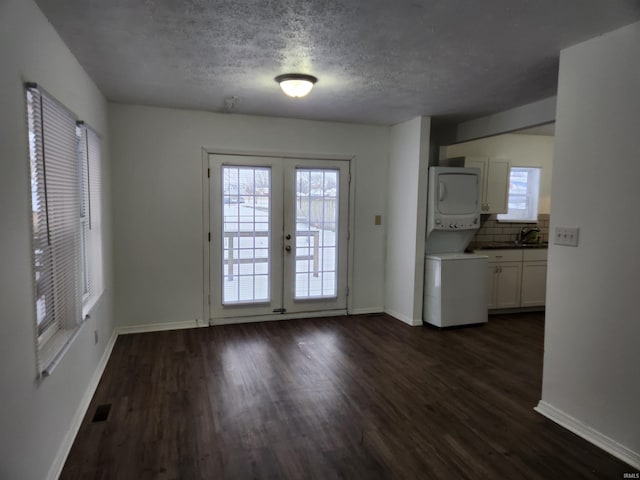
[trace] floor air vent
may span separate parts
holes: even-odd
[[[111,404],[104,404],[98,406],[93,417],[92,422],[93,423],[103,422],[107,420],[111,408]]]

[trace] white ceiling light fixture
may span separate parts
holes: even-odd
[[[314,84],[319,80],[315,77],[307,74],[291,73],[277,76],[274,80],[279,83],[282,90],[285,94],[291,97],[298,98],[306,96],[312,89]]]

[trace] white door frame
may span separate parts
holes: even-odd
[[[202,260],[202,314],[202,318],[207,320],[210,325],[214,325],[210,319],[211,289],[211,272],[210,239],[212,227],[210,223],[211,214],[210,207],[210,183],[209,156],[213,154],[279,158],[283,159],[340,160],[349,162],[349,178],[348,223],[347,256],[347,306],[346,311],[335,311],[291,313],[264,315],[257,317],[241,317],[215,321],[215,325],[222,324],[243,323],[259,321],[282,320],[296,318],[304,318],[321,317],[335,315],[350,314],[353,308],[352,301],[352,282],[353,276],[355,211],[354,207],[355,195],[355,174],[356,158],[352,155],[331,155],[300,153],[259,151],[224,149],[212,147],[202,147],[202,230],[201,234],[203,255]]]

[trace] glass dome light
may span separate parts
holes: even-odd
[[[290,74],[285,74],[277,76],[275,80],[279,83],[282,90],[285,94],[291,97],[298,98],[306,96],[312,89],[317,80],[317,78],[313,76],[304,74],[297,74],[294,73]]]

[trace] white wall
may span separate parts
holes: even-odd
[[[354,155],[355,220],[354,243],[354,276],[351,289],[353,313],[383,312],[385,203],[389,129],[385,127],[213,113],[112,104],[110,110],[112,141],[116,267],[116,311],[119,325],[128,326],[202,320],[202,148],[264,152],[333,155]],[[383,226],[373,225],[376,214],[383,214]]]
[[[107,111],[106,101],[66,47],[32,0],[4,0],[0,5],[0,135],[2,169],[0,175],[0,266],[0,305],[2,333],[0,337],[0,384],[2,388],[0,415],[0,479],[43,479],[56,472],[56,461],[62,461],[68,445],[70,428],[78,419],[79,409],[107,344],[114,330],[111,294],[110,212],[108,205],[104,213],[106,289],[105,296],[51,376],[38,383],[36,379],[36,357],[34,341],[34,324],[30,216],[30,194],[26,112],[23,81],[36,81],[104,136],[103,159],[105,163],[105,192],[109,191]],[[93,341],[94,329],[99,330],[100,342],[95,346]]]
[[[538,408],[544,413],[606,447],[640,467],[640,317],[638,313],[638,296],[640,283],[639,224],[640,135],[637,128],[640,115],[640,22],[561,51],[560,62],[554,172],[552,188],[553,206],[552,226],[580,226],[579,247],[550,246],[547,295],[547,312],[542,400]]]
[[[394,126],[391,131],[389,162],[387,211],[388,216],[386,251],[385,290],[385,308],[388,313],[410,325],[422,325],[422,310],[426,216],[430,119],[426,117],[419,117]]]
[[[445,147],[446,158],[461,156],[486,156],[494,158],[509,159],[512,166],[531,167],[541,167],[539,214],[550,214],[551,186],[553,163],[554,136],[511,134],[504,134],[472,141],[466,142]]]
[[[556,106],[557,98],[554,96],[505,111],[483,117],[458,124],[455,133],[455,142],[463,142],[475,139],[491,136],[523,129],[529,127],[543,124],[553,122],[555,118]]]

